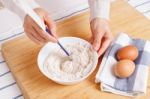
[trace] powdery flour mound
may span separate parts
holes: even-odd
[[[70,54],[70,56],[69,57],[65,55],[63,51],[59,48],[56,49],[49,53],[49,54],[45,61],[44,65],[48,70],[49,74],[53,76],[56,79],[64,81],[67,81],[79,79],[83,77],[88,74],[91,70],[94,64],[94,60],[97,54],[95,50],[92,48],[86,45],[84,45],[80,43],[75,43],[71,44],[67,44],[65,47]]]

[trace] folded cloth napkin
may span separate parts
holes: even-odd
[[[96,75],[96,83],[101,82],[101,90],[104,91],[122,95],[127,96],[137,96],[146,93],[147,84],[148,78],[149,66],[148,68],[150,61],[150,42],[140,39],[134,39],[130,38],[127,34],[123,33],[120,33],[117,37],[116,39],[107,50],[105,54],[101,64],[98,72]],[[121,79],[115,76],[112,69],[114,65],[117,61],[115,57],[117,50],[126,45],[133,45],[137,47],[139,51],[139,55],[137,59],[134,61],[136,66],[134,73],[129,77],[124,79]]]

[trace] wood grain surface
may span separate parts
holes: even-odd
[[[54,82],[45,77],[39,70],[37,64],[37,56],[39,51],[42,46],[34,44],[32,41],[30,41],[25,35],[23,36],[7,42],[3,44],[2,49],[3,55],[18,84],[22,91],[25,98],[26,99],[130,99],[132,98],[117,95],[100,91],[100,85],[95,83],[94,81],[95,79],[95,75],[99,67],[99,65],[98,65],[96,70],[86,80],[78,84],[70,86],[65,86],[57,84]],[[146,40],[150,40],[150,21],[143,16],[133,8],[127,4],[127,3],[122,0],[118,0],[115,2],[113,2],[111,9],[111,18],[110,23],[112,31],[114,36],[118,33],[121,32],[125,32],[132,36],[132,37],[146,39]],[[80,37],[84,39],[89,40],[91,36],[90,28],[89,23],[89,12],[87,12],[73,17],[61,22],[57,23],[58,29],[58,33],[60,37],[65,36],[73,36]],[[137,99],[150,99],[150,78],[148,81],[147,94],[143,96],[134,98]]]

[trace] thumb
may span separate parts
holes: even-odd
[[[93,44],[92,44],[95,50],[98,51],[100,47],[101,43],[101,37],[96,35],[94,37]]]

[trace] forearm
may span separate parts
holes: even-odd
[[[90,10],[91,20],[97,17],[109,20],[110,13],[109,15],[110,11],[110,0],[88,0],[90,8]]]
[[[19,16],[21,16],[19,17],[23,20],[26,14],[22,8],[23,5],[20,3],[20,0],[0,0],[4,6],[10,10],[15,13]],[[39,7],[39,5],[33,0],[25,0],[32,9]]]

